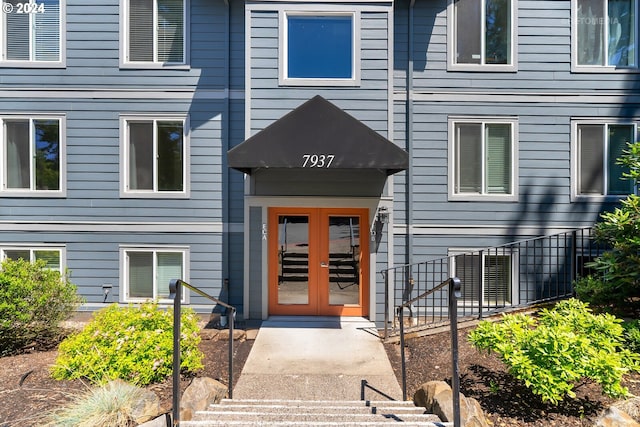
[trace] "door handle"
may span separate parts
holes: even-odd
[[[329,266],[330,265],[326,262],[322,262],[321,261],[320,266],[324,268],[328,268]]]

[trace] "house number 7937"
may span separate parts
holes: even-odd
[[[334,160],[335,156],[334,154],[303,154],[303,168],[329,168]]]

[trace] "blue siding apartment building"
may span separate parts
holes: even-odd
[[[615,162],[627,142],[637,140],[639,95],[638,0],[119,0],[2,0],[0,65],[0,257],[43,259],[53,268],[68,270],[86,301],[83,310],[94,310],[113,302],[134,303],[153,298],[168,304],[168,280],[178,277],[238,307],[241,318],[263,319],[271,314],[364,316],[379,322],[384,318],[384,284],[380,269],[591,225],[631,189]],[[506,278],[500,285],[512,304],[521,303],[509,258],[504,254],[497,267]],[[212,308],[198,295],[185,295],[185,302],[204,313]],[[485,286],[483,276],[473,286]]]

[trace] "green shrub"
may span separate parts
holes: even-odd
[[[621,384],[622,376],[631,370],[640,370],[640,357],[625,348],[624,331],[620,320],[609,314],[594,315],[586,304],[575,299],[561,301],[552,309],[541,309],[538,318],[517,314],[503,315],[503,322],[495,323],[485,321],[469,334],[469,339],[475,347],[495,352],[508,367],[511,375],[520,380],[544,401],[557,404],[566,396],[575,397],[573,390],[575,384],[587,377],[600,384],[605,394],[615,397],[625,396],[628,392]]]
[[[627,344],[627,348],[631,351],[640,354],[640,320],[632,320],[634,321],[624,322],[623,326],[625,330],[625,339]]]
[[[132,305],[121,307],[115,304],[99,311],[81,332],[67,338],[59,345],[59,355],[52,369],[52,376],[57,379],[67,379],[86,378],[95,383],[102,383],[115,379],[121,379],[136,385],[145,385],[161,381],[172,374],[173,346],[173,310],[158,310],[157,303],[146,303],[136,307]],[[202,354],[198,348],[200,339],[196,313],[188,309],[183,312],[181,323],[181,370],[191,372],[202,368]]]
[[[638,236],[638,230],[640,226],[640,196],[631,193],[627,198],[621,200],[620,205],[610,212],[606,212],[601,215],[601,221],[594,226],[595,237],[597,241],[606,244],[610,249],[586,265],[593,270],[593,275],[587,278],[580,279],[573,285],[577,295],[582,301],[608,308],[617,312],[631,313],[640,309],[640,270],[638,266],[640,259],[640,240]],[[626,170],[623,174],[623,179],[632,180],[636,186],[640,178],[640,143],[636,142],[628,146],[616,163]]]
[[[56,336],[59,332],[61,321],[68,319],[83,300],[76,294],[76,287],[69,281],[68,277],[55,270],[47,269],[45,261],[39,260],[33,263],[23,260],[8,260],[2,262],[0,269],[0,356],[11,354],[36,340],[46,340]]]
[[[103,386],[89,390],[78,396],[69,404],[60,409],[53,412],[50,416],[49,426],[64,427],[128,427],[135,425],[132,414],[134,405],[143,395],[146,390],[121,381],[112,381]]]

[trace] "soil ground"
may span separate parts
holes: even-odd
[[[467,396],[477,399],[491,422],[497,427],[562,427],[593,426],[595,417],[613,401],[603,396],[597,384],[587,382],[578,387],[576,398],[567,401],[557,407],[541,403],[539,399],[507,374],[504,365],[494,356],[475,350],[466,339],[467,329],[459,332],[459,362],[462,392]],[[0,398],[3,403],[0,407],[0,427],[16,427],[41,426],[48,411],[64,405],[80,393],[88,390],[89,385],[78,380],[70,381],[56,381],[49,377],[49,370],[57,355],[57,350],[37,344],[18,355],[0,358]],[[431,380],[441,380],[450,381],[450,337],[448,332],[408,340],[406,344],[407,370],[407,387],[409,400],[420,385]],[[201,340],[200,347],[204,354],[204,370],[199,372],[197,376],[207,376],[228,384],[228,340],[215,338]],[[238,378],[254,341],[235,340],[234,383]],[[160,396],[164,410],[171,411],[171,380],[148,387]],[[396,344],[384,344],[400,382],[400,346]],[[634,374],[627,377],[625,384],[634,395],[640,396],[640,375]],[[180,384],[184,391],[191,378],[185,378]],[[210,336],[204,329],[203,337]]]
[[[460,329],[458,336],[459,348],[459,364],[461,392],[466,396],[477,399],[490,422],[497,427],[593,427],[598,416],[615,401],[603,395],[600,386],[587,380],[575,388],[576,398],[566,400],[557,406],[542,403],[541,399],[508,374],[505,365],[493,354],[477,350],[467,341],[466,336],[471,329]],[[407,378],[407,398],[411,399],[416,390],[427,381],[442,380],[451,383],[451,367],[450,332],[443,332],[423,337],[410,339],[405,342],[405,351]],[[400,350],[400,344],[384,344],[401,385],[402,384]],[[640,396],[640,374],[632,373],[625,378],[624,384],[634,396]]]

